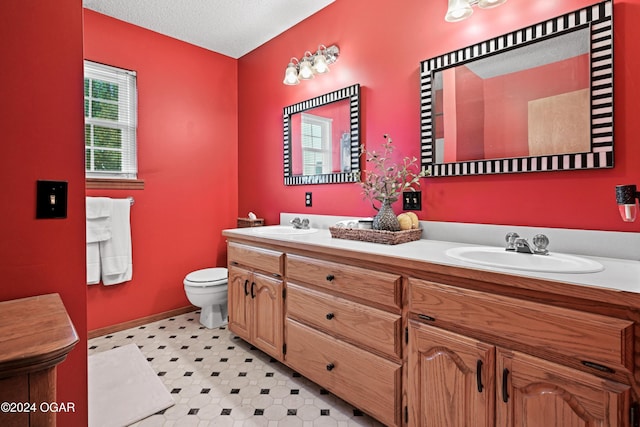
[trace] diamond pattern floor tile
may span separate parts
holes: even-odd
[[[137,427],[187,427],[191,426],[242,427],[332,426],[345,427],[366,426],[377,427],[381,424],[234,335],[224,327],[210,330],[200,325],[197,311],[89,340],[89,355],[134,342],[138,346],[174,398],[176,404],[133,425]]]

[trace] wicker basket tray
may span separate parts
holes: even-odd
[[[335,227],[330,227],[329,229],[332,237],[342,239],[362,241],[385,244],[392,245],[404,243],[419,240],[422,234],[422,228],[395,232],[389,231],[366,229]]]

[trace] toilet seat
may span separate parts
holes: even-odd
[[[185,286],[202,287],[212,287],[227,284],[227,269],[222,267],[218,267],[214,268],[208,268],[195,271],[190,273],[185,277],[184,282]]]

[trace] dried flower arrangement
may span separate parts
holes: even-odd
[[[411,158],[407,157],[403,158],[401,164],[397,164],[393,162],[392,155],[394,148],[391,137],[386,133],[384,137],[386,141],[382,144],[383,152],[369,151],[362,144],[361,149],[362,155],[366,156],[366,162],[373,165],[373,169],[367,169],[365,179],[361,184],[363,191],[363,196],[371,201],[372,205],[375,210],[380,210],[375,205],[375,201],[379,201],[382,205],[386,202],[393,203],[399,199],[404,191],[415,191],[420,184],[419,181],[420,177],[428,176],[428,171],[421,171],[417,162],[416,156]]]

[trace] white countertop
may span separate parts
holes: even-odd
[[[265,234],[263,230],[256,230],[263,227],[224,230],[226,235],[241,237],[245,236],[258,237],[266,242],[270,242],[283,244],[295,242],[324,248],[345,250],[394,258],[399,258],[462,268],[505,273],[515,276],[529,277],[579,285],[595,287],[618,291],[640,293],[640,261],[596,256],[578,255],[599,262],[604,266],[604,271],[593,273],[548,273],[500,268],[480,265],[454,259],[446,255],[447,249],[464,246],[473,246],[469,243],[453,242],[438,240],[424,239],[424,232],[422,240],[395,245],[390,245],[332,238],[328,229],[318,229],[316,233],[293,235],[279,235]]]

